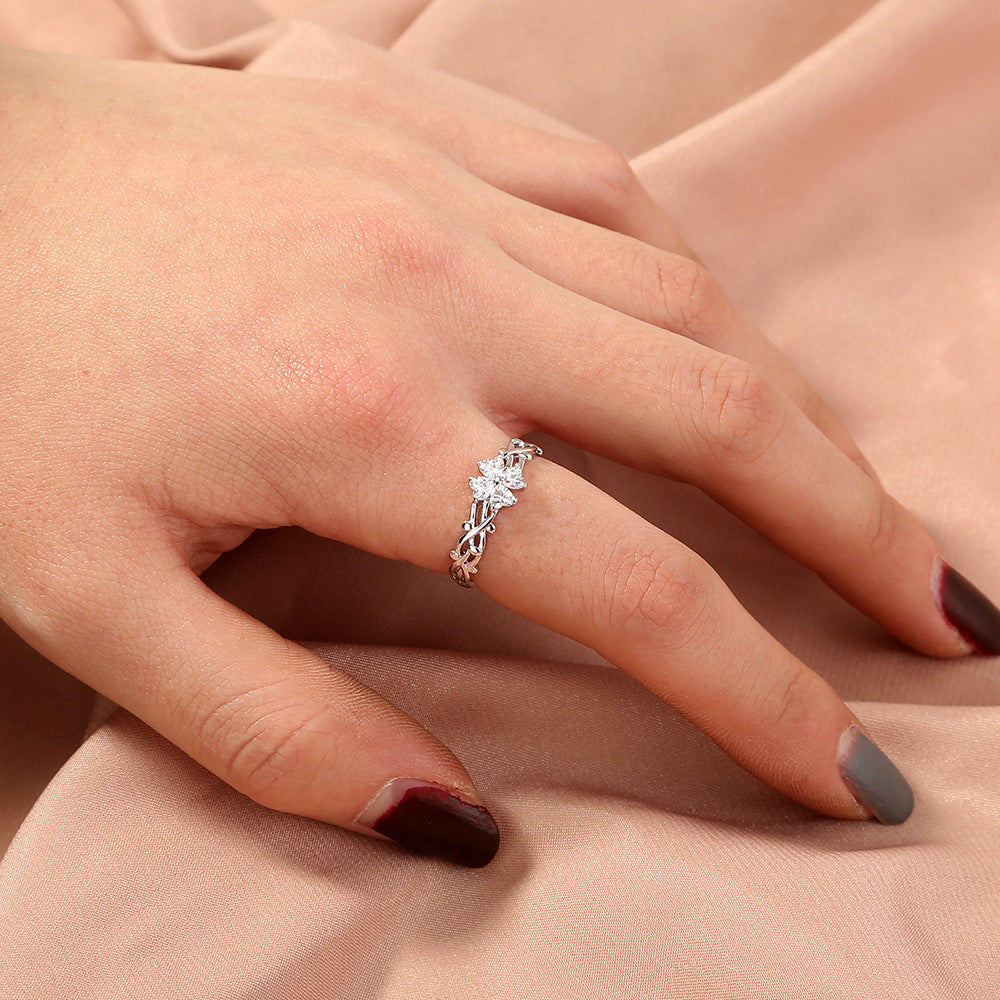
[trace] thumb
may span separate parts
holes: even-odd
[[[500,837],[492,815],[481,805],[469,775],[451,752],[413,719],[351,676],[284,638],[213,593],[183,564],[172,565],[168,559],[151,573],[149,565],[101,573],[102,581],[129,581],[127,586],[102,587],[100,598],[68,602],[77,612],[63,627],[47,628],[48,643],[26,634],[52,660],[132,712],[230,785],[265,807],[313,818],[361,833],[389,837],[409,849],[469,867],[481,867],[493,859]],[[89,619],[85,632],[78,622]]]

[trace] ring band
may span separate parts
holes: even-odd
[[[536,455],[542,455],[542,448],[515,438],[492,459],[477,462],[481,476],[468,478],[473,497],[469,519],[461,525],[463,533],[451,556],[450,574],[457,583],[468,588],[474,585],[471,577],[478,571],[477,566],[484,552],[487,535],[495,530],[494,518],[499,510],[516,503],[517,498],[512,491],[524,488],[523,470],[526,462]]]

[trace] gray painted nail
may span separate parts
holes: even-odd
[[[912,789],[900,772],[882,750],[855,725],[850,725],[841,737],[838,749],[837,763],[842,778],[856,800],[884,824],[894,825],[904,822],[913,811],[914,801]]]

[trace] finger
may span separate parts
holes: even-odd
[[[321,820],[360,833],[391,838],[413,851],[476,868],[491,860],[500,842],[496,824],[479,799],[468,773],[446,747],[404,713],[350,676],[298,645],[289,642],[215,595],[185,566],[166,553],[151,564],[94,566],[87,585],[63,592],[44,629],[25,635],[53,660],[137,715],[220,778],[265,807]],[[147,587],[117,584],[138,579],[148,581]]]
[[[931,655],[952,656],[970,652],[970,647],[939,609],[939,550],[922,525],[836,448],[786,395],[747,363],[574,297],[562,290],[555,295],[521,289],[511,292],[520,300],[532,302],[533,311],[520,340],[515,332],[506,350],[533,358],[499,388],[505,407],[521,414],[531,424],[612,459],[697,485],[819,574],[830,585],[908,644]]]
[[[471,172],[493,186],[520,199],[570,219],[575,219],[637,239],[648,245],[690,257],[694,255],[664,210],[656,203],[634,173],[627,158],[614,147],[588,140],[571,140],[538,131],[510,126],[503,127],[501,135],[491,139],[492,124],[477,130],[474,122],[452,149],[453,155]]]
[[[782,352],[739,312],[708,269],[686,257],[656,249],[645,243],[574,220],[520,205],[507,214],[499,238],[502,247],[519,263],[560,286],[644,322],[678,333],[720,352],[742,358],[784,392],[840,449],[874,478],[874,472],[841,420],[811,387]]]
[[[692,255],[673,223],[636,177],[627,158],[612,146],[583,137],[573,138],[471,112],[383,95],[379,101],[380,114],[407,123],[413,135],[446,153],[466,170],[492,186],[525,201],[630,236],[666,250]]]
[[[774,788],[819,812],[845,818],[877,817],[886,823],[902,822],[912,807],[912,795],[905,780],[865,734],[861,724],[830,686],[782,647],[744,610],[704,560],[591,485],[556,465],[535,457],[522,472],[526,487],[515,504],[497,514],[474,579],[481,588],[511,609],[594,648],[683,713],[740,764]],[[471,454],[487,457],[499,439],[484,439]]]

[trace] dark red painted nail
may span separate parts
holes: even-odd
[[[977,651],[984,654],[1000,654],[1000,609],[969,581],[945,562],[939,559],[935,570],[935,595],[941,612],[954,629]]]
[[[417,853],[440,858],[465,867],[481,868],[492,860],[499,846],[499,831],[493,818],[485,807],[465,801],[445,787],[417,779],[397,778],[384,785],[356,818],[355,822],[394,840],[404,847]]]

